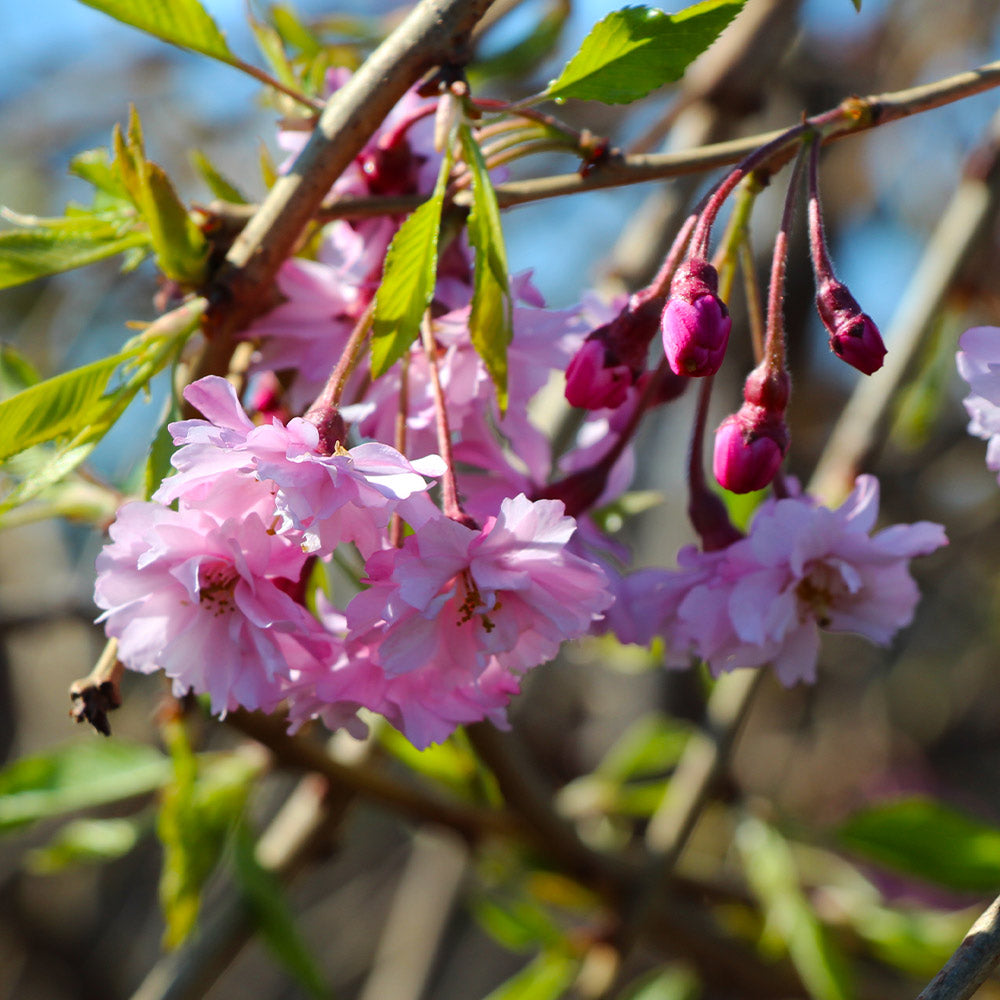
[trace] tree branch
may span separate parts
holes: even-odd
[[[935,978],[919,995],[917,1000],[969,1000],[983,983],[1000,961],[1000,897],[998,897],[974,924],[960,946]]]

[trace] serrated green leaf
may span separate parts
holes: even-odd
[[[446,182],[451,170],[451,155],[445,155],[433,196],[419,207],[403,222],[390,244],[386,255],[382,280],[376,295],[371,352],[372,376],[376,378],[385,373],[409,348],[419,334],[421,321],[432,299],[436,278],[438,241]]]
[[[551,82],[546,91],[547,98],[597,100],[613,104],[628,103],[642,97],[661,85],[680,79],[688,65],[710,46],[743,7],[745,0],[705,0],[672,15],[646,6],[628,7],[610,14],[596,24],[557,79]]]
[[[122,233],[121,226],[100,220],[80,218],[62,220],[67,224],[57,227],[51,226],[0,232],[0,288],[6,288],[87,265],[147,244],[150,240],[146,234],[136,231]]]
[[[0,462],[27,448],[76,433],[89,424],[99,421],[106,408],[105,393],[112,377],[122,364],[138,356],[142,350],[133,348],[36,384],[0,403]]]
[[[838,842],[853,852],[897,870],[955,890],[993,892],[1000,883],[1000,829],[981,822],[928,797],[912,797],[870,807],[856,813],[837,830]]]
[[[36,821],[150,792],[163,785],[170,777],[170,761],[153,747],[116,741],[87,741],[58,748],[45,754],[19,760],[0,772],[0,831],[10,830]]]
[[[223,175],[201,150],[193,150],[190,155],[192,163],[214,196],[221,200],[237,204],[247,204],[248,200],[241,190]]]
[[[79,1],[118,20],[172,44],[219,59],[231,64],[235,58],[223,34],[198,0],[81,0]]]
[[[33,850],[25,857],[28,870],[36,874],[51,874],[80,863],[96,864],[109,862],[127,854],[137,843],[146,825],[141,819],[129,818],[108,819],[81,819],[65,824],[46,847]]]
[[[487,996],[484,1000],[557,1000],[562,997],[576,976],[579,964],[575,958],[562,951],[543,951],[524,968]]]
[[[203,280],[209,249],[206,239],[192,220],[162,168],[154,162],[146,159],[139,116],[132,107],[126,137],[116,124],[113,134],[114,159],[111,167],[149,230],[149,238],[159,267],[167,277],[190,286],[197,286]]]
[[[766,918],[765,936],[781,942],[796,968],[810,997],[816,1000],[851,1000],[855,995],[848,972],[846,960],[814,913],[802,891],[796,864],[788,844],[778,831],[756,818],[747,817],[738,825],[736,843],[750,888],[762,905]]]
[[[498,204],[481,151],[468,126],[461,126],[460,131],[464,158],[472,176],[473,204],[468,220],[469,239],[475,253],[474,289],[469,323],[471,342],[485,365],[495,386],[501,413],[505,412],[507,400],[507,350],[512,338],[512,302],[509,287],[506,256]]]
[[[235,871],[239,887],[252,912],[264,941],[284,967],[310,995],[318,1000],[329,1000],[332,996],[332,990],[296,927],[294,918],[278,879],[258,862],[250,832],[244,826],[238,830],[234,843]]]

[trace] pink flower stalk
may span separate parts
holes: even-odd
[[[365,555],[382,545],[384,530],[399,503],[430,486],[425,476],[439,476],[445,471],[441,458],[431,455],[412,463],[389,445],[368,443],[329,456],[318,451],[319,433],[315,425],[298,417],[284,425],[275,419],[270,425],[254,426],[242,408],[230,383],[216,376],[208,376],[186,387],[185,395],[209,420],[194,419],[169,425],[176,444],[180,446],[171,461],[179,473],[166,479],[153,498],[164,504],[180,498],[186,506],[214,504],[217,492],[233,488],[233,477],[241,484],[249,480],[269,485],[281,532],[294,532],[305,551],[329,554],[343,541],[355,542]]]
[[[871,535],[878,509],[878,482],[873,476],[860,476],[850,497],[836,510],[826,509],[807,496],[766,501],[758,511],[747,537],[722,551],[701,556],[711,572],[688,591],[675,610],[680,633],[715,673],[772,663],[780,680],[786,685],[815,679],[820,630],[861,633],[879,645],[888,645],[895,633],[910,623],[920,595],[907,567],[911,558],[932,552],[948,542],[940,525],[927,522],[893,526]]]
[[[122,506],[110,530],[111,541],[98,556],[95,597],[107,635],[118,639],[118,657],[130,669],[149,674],[161,668],[172,679],[174,692],[181,696],[189,690],[210,695],[212,712],[222,713],[240,706],[271,711],[282,697],[278,680],[295,670],[308,669],[330,654],[331,644],[322,627],[284,591],[299,578],[306,558],[296,544],[271,532],[257,513],[235,509],[226,518],[196,509],[172,510],[156,503],[136,502]]]
[[[583,635],[611,601],[602,570],[565,549],[576,527],[559,501],[530,501],[523,495],[503,500],[499,515],[488,520],[480,532],[442,516],[430,521],[405,540],[403,548],[377,552],[366,562],[369,588],[354,597],[346,611],[352,641],[372,646],[375,659],[391,678],[422,667],[471,680],[477,678],[495,657],[502,669],[515,675],[554,657],[562,641]]]
[[[849,291],[835,276],[827,246],[819,195],[818,168],[820,143],[815,141],[810,152],[808,213],[811,256],[817,289],[816,303],[819,315],[830,336],[830,348],[843,360],[868,376],[881,368],[887,352],[875,322],[861,308]]]
[[[963,401],[970,418],[967,432],[988,441],[986,461],[987,467],[994,471],[1000,471],[1000,327],[983,326],[969,329],[959,339],[960,350],[956,356],[958,370],[962,378],[969,383],[971,392]]]
[[[692,257],[680,265],[672,281],[670,295],[662,315],[661,322],[664,350],[672,371],[678,375],[701,377],[714,374],[721,366],[728,343],[731,326],[731,319],[726,306],[717,295],[718,277],[715,268],[704,259]]]
[[[879,331],[873,320],[864,312],[846,287],[830,275],[820,283],[816,298],[818,312],[830,336],[830,347],[841,359],[868,376],[881,368],[887,352]]]

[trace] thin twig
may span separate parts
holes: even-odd
[[[1000,897],[998,897],[976,921],[957,950],[933,980],[918,996],[916,1000],[969,1000],[1000,962]]]

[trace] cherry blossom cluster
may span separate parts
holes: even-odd
[[[924,523],[873,531],[878,507],[878,482],[864,475],[841,508],[829,510],[779,476],[789,439],[784,414],[790,389],[777,294],[760,363],[746,380],[743,405],[717,431],[714,472],[721,485],[740,492],[776,485],[744,535],[732,526],[721,498],[704,484],[699,448],[711,379],[724,358],[733,326],[709,252],[710,227],[727,190],[723,187],[686,224],[651,287],[609,304],[588,296],[573,310],[549,310],[527,274],[513,276],[507,406],[501,408],[493,380],[470,340],[473,256],[461,236],[443,246],[424,334],[390,370],[375,378],[358,347],[399,218],[333,221],[312,241],[313,256],[289,259],[277,275],[282,302],[244,333],[256,345],[245,407],[228,381],[208,376],[186,387],[185,398],[203,416],[171,424],[174,470],[148,501],[123,505],[97,562],[96,601],[125,666],[146,673],[163,670],[177,693],[206,693],[213,712],[286,707],[291,728],[318,718],[331,728],[363,729],[362,709],[382,715],[420,748],[444,739],[459,725],[487,718],[500,726],[525,671],[553,659],[564,641],[608,631],[627,643],[663,642],[669,668],[706,662],[713,673],[772,664],[783,683],[815,679],[819,630],[854,631],[884,645],[911,620],[918,598],[908,561],[946,543],[940,526]],[[692,380],[701,385],[690,468],[690,516],[702,545],[681,550],[677,567],[628,571],[630,553],[599,529],[593,513],[627,491],[636,465],[631,443],[644,414],[679,397]],[[332,193],[355,195],[428,193],[442,163],[432,141],[436,101],[411,94],[390,115]],[[819,307],[836,353],[863,371],[882,363],[877,330],[833,277],[819,225],[813,227]],[[532,399],[553,379],[564,378],[568,402],[584,410],[575,437],[558,451],[530,416]],[[340,608],[316,582],[349,551],[364,561],[359,590]],[[288,131],[281,143],[294,153],[303,134]],[[658,332],[665,360],[649,367]]]

